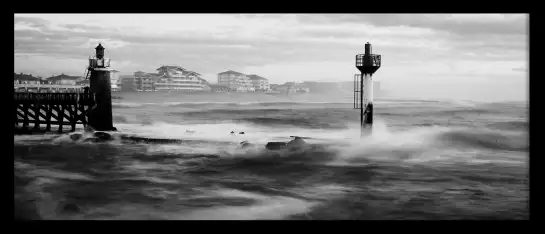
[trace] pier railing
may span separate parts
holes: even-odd
[[[93,94],[87,93],[22,93],[15,92],[14,95],[14,99],[15,103],[26,103],[24,102],[30,103],[39,102],[43,104],[63,104],[78,103],[78,102],[86,104],[90,104],[94,101]]]
[[[83,86],[81,85],[63,84],[39,84],[41,83],[35,84],[22,84],[14,83],[14,88],[52,88],[71,89],[76,89],[83,88]]]
[[[359,54],[357,55],[356,56],[356,67],[372,66],[376,66],[380,67],[381,65],[381,55],[375,54],[369,54],[369,56],[366,56],[366,54]]]

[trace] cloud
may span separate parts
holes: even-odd
[[[14,31],[15,69],[32,69],[31,63],[48,63],[48,58],[54,59],[55,63],[50,64],[48,70],[68,73],[67,63],[73,66],[79,61],[85,67],[87,57],[94,54],[94,48],[100,41],[106,48],[106,56],[112,58],[112,65],[124,73],[131,73],[138,70],[153,71],[162,64],[177,64],[203,74],[211,74],[209,79],[215,80],[214,74],[228,69],[251,72],[276,80],[296,80],[350,79],[357,70],[354,66],[354,56],[363,52],[365,42],[373,43],[374,52],[383,55],[383,67],[380,71],[380,76],[413,82],[428,82],[433,79],[444,83],[455,79],[470,82],[477,79],[487,80],[487,76],[510,76],[521,73],[511,67],[523,67],[528,59],[527,17],[523,15],[472,15],[348,14],[288,14],[196,15],[192,14],[140,15],[135,14],[115,15],[70,14],[58,15],[43,15],[15,15]]]
[[[527,34],[527,16],[523,15],[502,15],[482,14],[478,15],[474,14],[467,15],[461,14],[448,15],[438,14],[341,14],[333,14],[313,15],[299,15],[298,18],[301,22],[318,24],[325,23],[338,23],[365,24],[381,27],[396,27],[403,26],[415,28],[424,28],[462,35],[491,34],[509,35],[516,34]]]

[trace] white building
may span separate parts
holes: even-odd
[[[270,86],[268,81],[267,79],[254,74],[250,75],[248,75],[248,77],[251,81],[253,86],[256,91],[268,91],[270,90]]]
[[[204,79],[200,78],[201,74],[191,71],[185,69],[179,66],[162,66],[157,69],[159,76],[155,78],[155,90],[160,91],[203,91],[209,89],[208,84]]]
[[[60,74],[62,75],[54,76],[50,77],[46,79],[49,84],[66,85],[76,85],[76,81],[80,80],[84,77],[74,76],[69,76],[64,74]]]
[[[218,84],[221,85],[228,87],[231,90],[238,92],[254,92],[255,90],[251,80],[245,74],[230,70],[229,71],[223,72],[218,74]]]
[[[112,70],[110,73],[110,78],[111,90],[114,91],[119,91],[121,88],[121,80],[119,78],[119,74],[120,72],[116,70]]]

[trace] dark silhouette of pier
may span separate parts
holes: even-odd
[[[71,126],[70,131],[76,131],[76,124],[88,125],[87,113],[95,104],[93,96],[88,93],[14,93],[15,114],[14,118],[16,129],[16,133],[49,132],[52,130],[52,125],[56,125],[59,133],[63,132],[63,126],[67,125]],[[45,129],[40,127],[41,124],[45,125]],[[31,124],[35,124],[31,129],[29,128]]]
[[[85,93],[14,93],[14,112],[15,133],[21,133],[25,134],[39,132],[50,132],[52,129],[52,124],[58,126],[57,132],[62,133],[64,124],[71,126],[70,131],[76,131],[76,125],[81,124],[85,128],[89,128],[99,131],[116,131],[117,129],[113,126],[110,72],[114,70],[110,68],[110,60],[103,57],[105,48],[100,44],[96,48],[96,55],[92,58],[90,58],[85,79],[90,79],[90,86],[85,88]],[[40,127],[41,123],[45,125],[45,129]],[[30,124],[34,124],[33,128],[29,128]]]

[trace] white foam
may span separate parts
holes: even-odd
[[[239,143],[243,141],[248,141],[252,143],[263,144],[272,140],[289,140],[291,136],[306,136],[316,138],[316,141],[329,141],[334,140],[341,141],[352,137],[358,132],[353,129],[341,130],[332,130],[312,129],[294,128],[284,129],[240,123],[231,123],[227,122],[214,124],[173,124],[161,122],[156,122],[150,125],[124,124],[117,124],[117,129],[125,133],[132,134],[143,137],[194,140]],[[238,134],[243,131],[246,134]],[[229,133],[232,131],[236,132],[233,134]]]
[[[157,103],[140,103],[122,102],[115,102],[111,104],[114,108],[117,107],[127,107],[132,108],[137,107],[141,107],[145,105],[153,105]]]
[[[88,181],[92,181],[94,180],[91,176],[85,175],[78,173],[74,173],[56,170],[50,169],[36,169],[28,172],[28,175],[32,177],[41,177],[55,179],[64,179],[75,180]]]
[[[21,144],[31,143],[34,141],[46,140],[53,139],[59,135],[47,134],[42,134],[40,135],[14,135],[14,143]]]
[[[163,154],[178,154],[182,153],[187,154],[197,154],[206,155],[219,154],[223,152],[220,147],[213,143],[207,144],[200,144],[188,146],[186,145],[151,145],[146,148],[148,155]]]
[[[254,205],[242,207],[234,206],[228,206],[213,208],[197,210],[181,216],[180,219],[187,220],[276,220],[283,219],[289,216],[308,212],[316,203],[308,202],[298,199],[286,197],[276,197],[268,200],[259,202]]]
[[[318,204],[317,202],[310,202],[294,198],[282,196],[270,196],[233,189],[219,189],[219,190],[211,192],[211,195],[223,197],[234,197],[245,198],[255,200],[255,203],[247,206],[220,206],[195,210],[172,218],[186,220],[271,220],[283,219],[292,215],[305,213]]]
[[[429,150],[427,147],[432,144],[435,137],[443,132],[450,130],[449,128],[435,126],[429,127],[420,127],[399,131],[390,131],[384,122],[376,122],[371,135],[360,138],[351,138],[346,144],[339,146],[332,146],[331,148],[338,151],[338,160],[334,163],[341,164],[347,160],[358,158],[363,158],[388,161],[392,160],[396,161],[400,159],[393,152],[402,152],[410,154],[417,154]]]
[[[134,177],[129,177],[116,179],[116,180],[123,181],[147,181],[152,183],[163,184],[177,184],[180,182],[177,180],[171,179],[167,179],[151,176],[138,176]]]
[[[326,199],[329,200],[339,198],[350,192],[354,192],[355,188],[344,186],[337,184],[324,184],[322,185],[293,189],[291,191],[303,197],[310,199],[315,199],[322,200]]]
[[[174,171],[182,169],[179,165],[167,164],[161,164],[153,162],[133,161],[129,161],[127,162],[120,162],[119,165],[124,171],[146,175],[146,171],[149,170]]]

